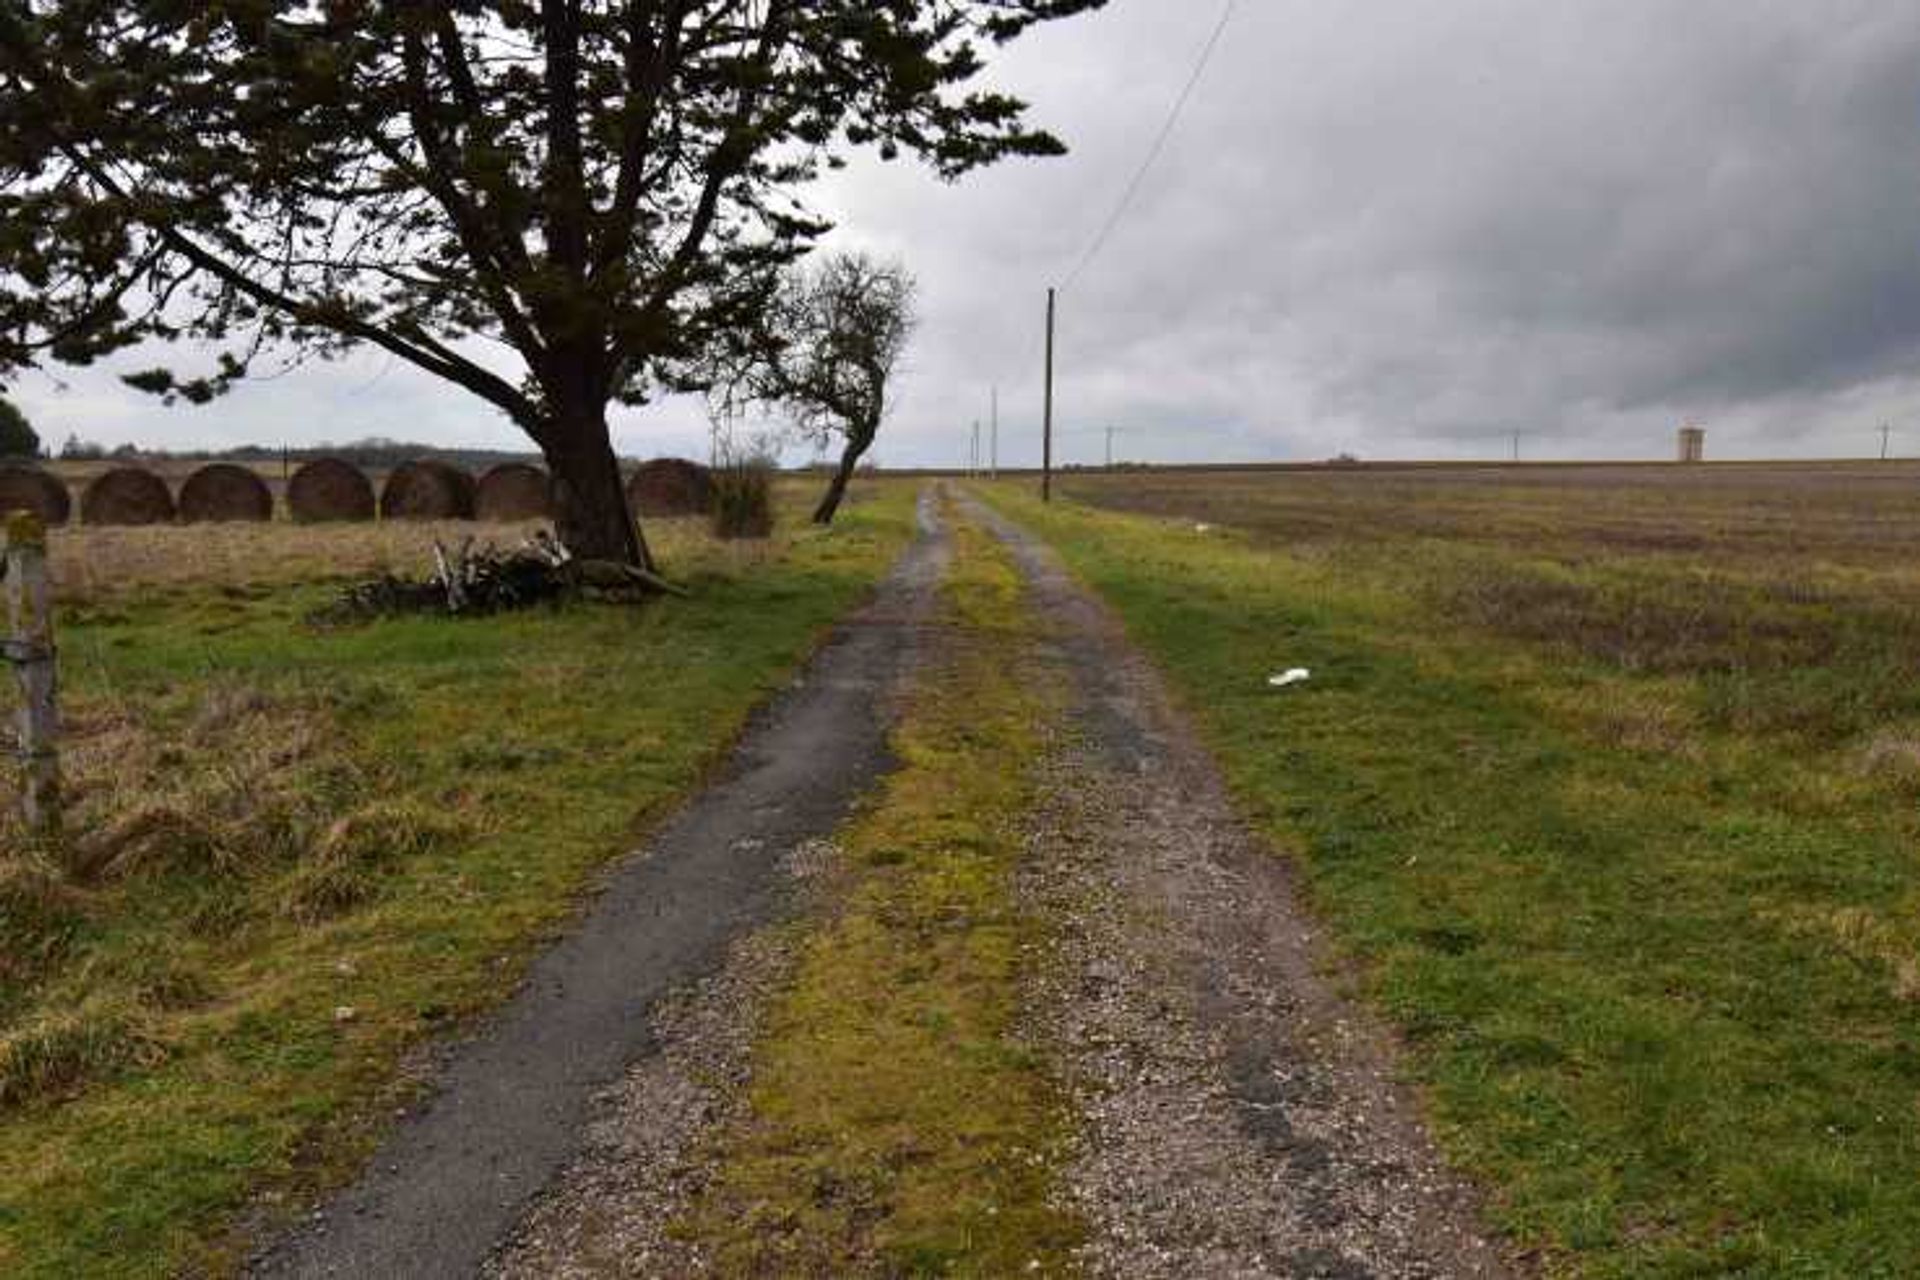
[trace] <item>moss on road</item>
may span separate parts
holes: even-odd
[[[1027,679],[1034,626],[1007,555],[974,526],[958,524],[936,660],[912,677],[894,746],[901,765],[842,837],[850,886],[845,908],[803,945],[794,986],[775,1003],[756,1053],[747,1117],[714,1141],[718,1175],[678,1230],[721,1274],[1059,1274],[1080,1236],[1077,1223],[1054,1206],[1052,1179],[1069,1123],[1044,1065],[1015,1035],[1023,975],[1043,925],[1015,903],[1013,876],[1023,848],[1019,820],[1032,802],[1041,730],[1059,711],[1045,690]]]

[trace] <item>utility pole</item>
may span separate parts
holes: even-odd
[[[997,480],[998,452],[998,410],[997,385],[991,388],[990,407],[990,434],[989,477]]]
[[[1889,458],[1891,424],[1882,424],[1879,429],[1882,436],[1882,445],[1880,457],[1883,461]]]
[[[1047,297],[1045,384],[1043,421],[1043,457],[1042,496],[1043,502],[1050,502],[1051,474],[1051,453],[1053,413],[1054,350],[1056,290],[1050,286]]]

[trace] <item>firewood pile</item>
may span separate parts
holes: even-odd
[[[312,616],[316,623],[338,625],[387,617],[422,614],[474,617],[578,598],[631,602],[658,593],[685,595],[683,590],[653,573],[614,561],[577,558],[552,534],[542,530],[525,539],[517,548],[503,549],[490,542],[477,546],[471,536],[452,548],[435,539],[431,574],[417,579],[388,573],[344,587],[339,598]]]

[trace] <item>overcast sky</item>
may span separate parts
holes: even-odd
[[[1920,10],[1902,0],[1369,0],[1244,0],[1166,149],[1104,250],[1060,299],[1057,456],[1097,461],[1110,425],[1121,457],[1154,460],[1506,456],[1518,430],[1524,457],[1666,457],[1682,419],[1707,425],[1709,456],[1856,456],[1878,451],[1880,422],[1895,425],[1895,450],[1920,455]],[[860,163],[817,193],[842,226],[832,240],[904,257],[921,279],[923,322],[879,457],[891,465],[956,463],[998,384],[1003,462],[1037,462],[1044,290],[1071,271],[1138,165],[1221,10],[1213,0],[1117,0],[1106,10],[1024,39],[994,69],[1073,150],[1066,159],[1008,165],[948,187],[909,166]],[[212,407],[164,409],[97,369],[23,378],[12,391],[44,434],[177,447],[385,436],[514,447],[518,433],[487,406],[372,354],[244,388]],[[615,418],[624,452],[705,454],[706,426],[697,405],[668,403]]]

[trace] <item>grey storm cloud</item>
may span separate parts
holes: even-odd
[[[1204,80],[1110,242],[1061,299],[1059,414],[1065,458],[1097,458],[1104,427],[1120,427],[1123,453],[1149,459],[1492,454],[1517,430],[1534,456],[1658,456],[1681,418],[1707,421],[1715,453],[1862,453],[1878,421],[1913,422],[1920,451],[1920,9],[1883,0],[1601,0],[1546,4],[1516,0],[1241,0]],[[955,462],[998,385],[1007,462],[1036,458],[1043,291],[1071,271],[1134,171],[1221,10],[1196,0],[1118,0],[1098,15],[1054,26],[1014,47],[992,72],[1073,148],[1067,159],[1007,165],[948,186],[909,166],[860,161],[816,194],[841,225],[832,240],[899,255],[922,277],[924,317],[897,417],[878,448],[887,463]],[[60,392],[30,378],[17,390],[35,418],[104,438],[166,443],[383,434],[508,443],[512,428],[456,392],[366,355],[245,390],[211,410],[163,411],[89,370]],[[697,450],[706,432],[698,405],[671,402],[619,418],[620,444],[635,452]]]
[[[1061,414],[1078,425],[1123,425],[1149,456],[1295,455],[1353,445],[1363,451],[1483,452],[1512,429],[1538,433],[1548,453],[1662,452],[1679,417],[1723,421],[1751,447],[1857,449],[1857,418],[1906,409],[1920,331],[1920,13],[1896,4],[1330,4],[1259,1],[1239,5],[1229,38],[1119,232],[1063,302]],[[1033,377],[1007,331],[1031,348],[1039,286],[1066,269],[1123,181],[1205,33],[1212,6],[1134,3],[1026,51],[1007,74],[1078,149],[1072,161],[1029,169],[994,189],[875,201],[870,186],[849,200],[849,227],[873,201],[953,311],[939,358],[944,378]],[[1057,89],[1026,56],[1067,69]],[[998,218],[991,244],[970,228]],[[944,205],[972,206],[946,223]]]

